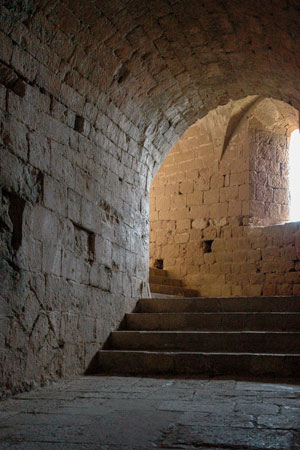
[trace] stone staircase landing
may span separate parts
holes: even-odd
[[[177,279],[169,277],[167,271],[162,269],[150,268],[149,273],[149,280],[150,290],[152,294],[163,296],[167,295],[185,297],[195,297],[199,296],[199,292],[195,290],[184,287],[182,280]]]

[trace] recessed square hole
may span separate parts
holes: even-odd
[[[204,239],[203,244],[204,253],[211,253],[212,251],[212,247],[211,249],[213,241],[214,240],[205,240]]]
[[[154,263],[154,267],[158,269],[163,269],[163,259],[156,259]]]
[[[74,130],[80,133],[82,133],[84,129],[84,118],[80,116],[77,115],[75,119]]]

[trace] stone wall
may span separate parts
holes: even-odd
[[[266,225],[283,222],[289,220],[289,188],[288,165],[288,140],[286,134],[280,134],[264,130],[260,130],[250,129],[249,136],[250,174],[250,182],[253,187],[250,194],[250,214],[253,224],[262,225]]]
[[[263,108],[268,111],[271,102],[266,99],[240,119],[224,152],[224,144],[236,105],[230,104],[216,109],[190,127],[174,147],[162,165],[152,184],[151,191],[150,224],[150,265],[155,265],[157,260],[163,260],[163,268],[176,277],[182,278],[187,286],[198,289],[201,295],[208,296],[266,295],[298,294],[300,285],[299,261],[296,252],[297,223],[263,228],[252,226],[276,224],[288,220],[288,149],[287,128],[297,121],[297,114],[291,119],[284,120],[275,130],[257,120]],[[276,102],[273,106],[275,115],[276,107],[283,108],[282,104]]]
[[[198,269],[203,262],[205,244],[200,237],[203,229],[211,223],[218,225],[226,224],[229,217],[234,218],[243,214],[248,218],[249,212],[249,168],[248,147],[246,143],[247,128],[244,124],[239,133],[235,136],[221,162],[220,160],[226,127],[232,109],[225,106],[219,108],[189,128],[173,148],[161,167],[152,184],[150,200],[150,265],[154,264],[154,259],[164,259],[164,268],[184,277],[189,273]],[[204,236],[204,240],[211,240],[210,236]],[[197,250],[194,248],[197,241]]]
[[[199,266],[198,271],[190,272],[184,277],[185,283],[198,289],[201,296],[206,296],[210,297],[219,296],[229,297],[238,296],[299,295],[300,289],[300,262],[297,244],[300,234],[300,223],[294,223],[261,227],[249,227],[236,223],[232,223],[222,226],[209,226],[202,231],[203,241],[210,241],[210,249],[204,249],[203,258],[204,263]],[[194,242],[194,246],[196,249],[198,243]]]
[[[1,263],[0,274],[1,295],[0,300],[0,379],[3,392],[14,392],[48,380],[83,373],[112,330],[117,327],[126,312],[131,311],[141,294],[147,295],[148,261],[148,236],[145,232],[148,222],[148,209],[147,164],[143,157],[136,158],[139,135],[137,128],[110,101],[104,114],[105,95],[97,91],[88,80],[81,76],[76,85],[64,61],[73,49],[62,44],[55,54],[43,41],[46,33],[52,33],[52,42],[59,33],[42,15],[37,16],[31,31],[21,22],[11,24],[7,19],[3,24],[5,34],[1,32],[0,103],[1,113],[0,208]]]

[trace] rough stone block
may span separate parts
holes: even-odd
[[[219,189],[215,189],[208,191],[204,192],[203,203],[205,204],[218,203],[219,201]]]
[[[247,296],[251,296],[255,297],[256,296],[262,296],[263,286],[259,284],[256,285],[252,285],[244,286],[243,291]]]
[[[27,137],[28,131],[25,125],[11,117],[8,120],[3,122],[2,127],[2,137],[4,145],[8,148],[14,153],[25,161],[27,160],[28,154],[28,144]]]
[[[232,186],[228,187],[224,187],[220,189],[220,202],[223,202],[231,200],[238,199],[239,194],[239,190],[238,186]]]
[[[50,209],[54,211],[63,216],[67,216],[67,190],[65,185],[48,176],[44,176],[44,203],[45,207]]]
[[[111,269],[107,266],[103,264],[98,264],[94,263],[91,268],[90,273],[90,284],[105,291],[110,291],[111,289],[111,285],[112,273]]]
[[[8,112],[19,121],[30,127],[32,130],[36,130],[40,123],[40,117],[35,107],[30,103],[25,100],[25,98],[22,98],[14,92],[10,90],[8,96]]]
[[[37,133],[30,133],[28,141],[29,151],[29,160],[32,165],[37,168],[48,173],[50,172],[50,148],[49,141],[43,136]]]
[[[274,203],[287,204],[289,203],[289,196],[288,189],[274,189]]]
[[[8,88],[12,89],[18,79],[18,76],[14,70],[10,67],[2,63],[0,63],[0,83]]]
[[[12,41],[6,34],[1,31],[0,34],[0,39],[2,43],[0,50],[0,56],[1,60],[5,62],[6,64],[10,64],[11,58],[13,51],[13,45]]]
[[[242,202],[239,200],[232,201],[234,200],[228,202],[228,215],[234,217],[241,216],[242,212]]]
[[[12,60],[12,64],[18,72],[22,74],[24,77],[30,81],[33,81],[36,76],[37,72],[37,69],[38,65],[36,60],[29,54],[18,46],[15,46],[13,51]]]
[[[34,106],[36,111],[39,113],[45,113],[49,114],[50,112],[50,105],[52,104],[50,95],[49,95],[41,90],[36,86],[27,85],[26,88],[26,95],[24,100],[28,102]],[[43,129],[39,131],[43,134]]]
[[[58,217],[55,213],[40,205],[36,205],[31,211],[30,224],[30,230],[34,238],[48,245],[52,244],[57,241],[61,240],[62,236],[63,229],[62,224]]]
[[[194,185],[193,182],[189,181],[185,181],[187,182],[181,182],[180,185],[179,189],[179,193],[184,194],[188,194],[192,193],[194,189]]]
[[[6,96],[7,90],[4,86],[0,84],[0,109],[3,113],[6,109]]]
[[[69,219],[76,223],[80,223],[81,213],[81,204],[82,200],[80,195],[72,189],[68,189],[67,192],[67,215]]]
[[[70,133],[70,128],[46,113],[41,113],[39,118],[40,124],[40,128],[44,130],[45,136],[64,145],[69,145]]]
[[[42,268],[43,272],[47,274],[51,274],[59,276],[61,276],[62,251],[60,246],[58,245],[54,245],[56,246],[51,245],[43,244],[43,251]]]
[[[238,197],[240,200],[244,200],[249,201],[250,199],[250,190],[249,185],[245,184],[239,186]]]
[[[208,221],[205,219],[196,219],[192,221],[192,228],[197,229],[201,229],[199,230],[206,228],[208,224]]]
[[[157,211],[165,211],[170,209],[171,207],[171,197],[166,195],[167,196],[162,196],[156,197],[156,207]],[[175,197],[176,196],[172,197],[175,198]]]
[[[180,243],[184,243],[188,242],[189,238],[189,233],[181,233],[176,235],[175,236],[175,243],[180,244]]]
[[[189,219],[181,219],[176,222],[176,229],[180,231],[185,230],[189,230],[191,227],[191,220]]]
[[[27,270],[34,272],[42,272],[42,243],[31,238],[26,236],[27,237],[22,239],[22,244],[18,252],[18,259],[21,267]]]
[[[186,200],[188,206],[197,205],[201,205],[203,202],[203,192],[202,192],[196,191],[198,192],[194,192],[186,195]]]

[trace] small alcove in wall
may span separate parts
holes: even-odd
[[[150,267],[157,260],[162,260],[164,268],[173,276],[183,279],[186,286],[197,289],[204,296],[274,295],[295,294],[300,291],[300,267],[296,244],[299,228],[298,223],[290,223],[289,198],[289,142],[291,133],[298,127],[298,112],[286,103],[257,96],[251,96],[217,108],[189,128],[169,153],[152,183],[150,199]]]

